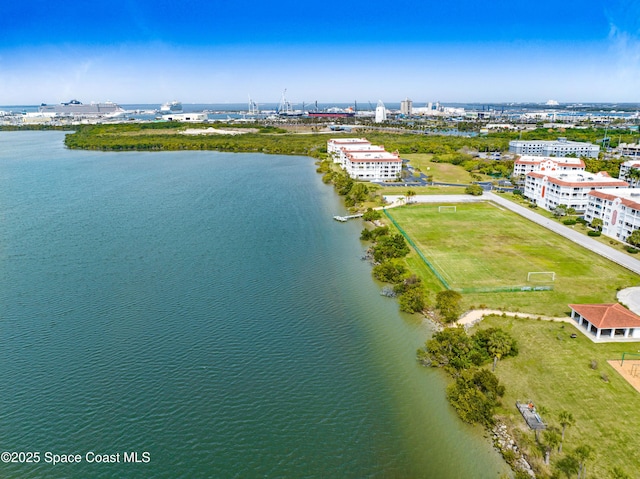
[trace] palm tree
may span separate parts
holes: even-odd
[[[577,459],[572,455],[567,455],[560,459],[556,464],[557,469],[562,472],[566,475],[567,479],[570,479],[573,474],[577,473],[579,469],[579,465]]]
[[[407,199],[407,203],[411,203],[411,200],[416,194],[414,190],[409,189],[408,191],[407,189],[406,195]]]
[[[586,445],[581,445],[576,448],[574,453],[579,464],[578,479],[582,479],[586,478],[586,461],[592,457],[592,450],[590,446]]]
[[[543,434],[545,442],[544,446],[545,454],[545,464],[549,464],[550,455],[552,450],[556,448],[560,442],[560,436],[556,428],[551,427],[545,430]]]
[[[565,438],[565,431],[567,427],[575,425],[575,420],[573,416],[570,412],[564,410],[559,412],[559,421],[562,428],[561,435],[561,440],[559,448],[559,452],[562,452],[562,445]]]
[[[496,363],[503,355],[507,354],[511,351],[513,343],[512,338],[507,335],[504,331],[497,329],[489,338],[487,342],[487,349],[494,358],[492,371],[495,371]]]

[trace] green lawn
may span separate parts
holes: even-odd
[[[451,183],[468,184],[474,181],[470,173],[460,166],[447,163],[440,163],[432,162],[433,154],[403,154],[402,157],[409,160],[410,165],[418,169],[423,173],[433,177],[433,181],[438,182]],[[478,175],[484,180],[493,180],[494,178],[482,174]]]
[[[533,271],[553,271],[557,275],[553,283],[554,291],[470,293],[464,295],[465,306],[484,306],[547,315],[561,316],[568,312],[567,303],[614,302],[617,289],[640,284],[639,276],[517,215],[487,202],[472,204],[458,204],[456,213],[438,212],[438,205],[416,205],[388,210],[389,212],[453,289],[476,288],[493,288],[519,286],[535,286],[540,284],[527,282],[527,273]]]
[[[568,453],[581,444],[591,445],[595,457],[587,463],[588,478],[607,478],[612,467],[619,466],[633,478],[640,477],[640,455],[638,451],[640,424],[640,394],[627,383],[606,361],[620,359],[623,351],[634,352],[640,350],[640,342],[620,344],[594,344],[571,324],[500,317],[490,317],[481,322],[477,328],[499,327],[509,332],[519,342],[519,355],[499,362],[495,372],[507,388],[499,415],[506,417],[506,422],[514,427],[519,443],[537,457],[536,462],[542,462],[536,447],[533,433],[526,426],[515,406],[515,401],[533,400],[537,407],[542,409],[543,421],[559,427],[557,414],[561,409],[571,412],[577,424],[567,429],[563,450]],[[552,463],[562,456],[556,453],[551,455]],[[597,368],[591,369],[591,360],[596,360]],[[577,339],[569,337],[577,331]],[[603,380],[602,375],[607,375],[608,383]]]

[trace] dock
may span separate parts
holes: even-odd
[[[535,407],[531,401],[525,403],[521,403],[518,401],[516,401],[516,406],[522,415],[525,420],[527,424],[531,429],[536,431],[546,429],[546,425],[542,420]]]
[[[364,214],[361,213],[357,214],[342,216],[337,215],[332,218],[335,220],[341,222],[345,222],[349,220],[350,219],[359,218],[363,216],[363,215]]]

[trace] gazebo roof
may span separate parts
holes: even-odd
[[[570,304],[569,307],[573,310],[577,312],[594,326],[599,329],[630,328],[640,328],[640,317],[627,309],[618,303],[610,304]]]

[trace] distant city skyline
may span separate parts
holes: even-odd
[[[491,103],[504,102],[640,102],[640,3],[629,0],[540,1],[440,2],[398,0],[390,4],[364,0],[315,4],[286,0],[279,3],[124,0],[101,3],[70,1],[61,3],[39,0],[26,0],[0,6],[0,105],[56,103],[76,98],[85,103],[110,100],[119,103],[161,103],[172,99],[188,103],[243,103],[250,97],[258,103],[278,103],[285,87],[291,103],[372,101],[398,102],[407,97],[420,101]]]

